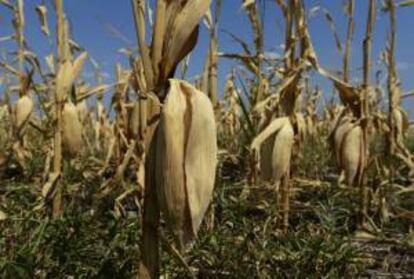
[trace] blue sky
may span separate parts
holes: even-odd
[[[101,63],[108,83],[113,80],[114,72],[114,65],[118,62],[127,66],[126,56],[118,52],[119,48],[132,47],[136,45],[135,33],[131,8],[131,0],[64,0],[66,14],[70,20],[74,39],[89,52],[94,59]],[[401,8],[397,10],[398,26],[396,60],[404,91],[414,89],[414,32],[410,29],[414,27],[414,8]],[[312,40],[316,51],[322,65],[330,70],[341,69],[342,65],[342,57],[338,54],[332,34],[322,13],[318,12],[308,18]],[[230,31],[248,42],[252,44],[252,31],[245,13],[241,8],[241,0],[223,0],[222,13],[218,28]],[[267,51],[282,54],[281,45],[284,39],[284,31],[283,20],[274,0],[265,0],[262,8],[265,32],[265,45]],[[36,53],[41,57],[54,50],[48,41],[40,31],[39,23],[34,8],[42,0],[26,0],[25,10],[26,16],[26,28],[25,33],[29,44]],[[362,74],[360,70],[362,63],[362,39],[364,35],[368,1],[357,0],[355,9],[356,25],[354,40],[352,48],[352,77],[355,81],[360,80]],[[327,9],[333,16],[341,41],[345,39],[347,19],[343,12],[343,0],[304,0],[307,10],[317,6]],[[374,32],[373,51],[373,60],[377,62],[380,52],[384,49],[389,28],[388,15],[379,12]],[[188,76],[193,76],[202,72],[209,38],[203,25],[198,45],[191,56],[191,64]],[[13,32],[11,26],[11,13],[5,8],[0,6],[0,37],[9,35]],[[219,31],[219,46],[220,52],[241,52],[239,47],[225,32]],[[235,64],[231,61],[221,59],[219,65],[220,90],[229,71]],[[314,73],[312,80],[312,84],[319,84],[324,91],[327,98],[332,96],[331,83]],[[54,13],[50,0],[46,0],[49,14],[49,23],[53,37],[55,26]],[[414,100],[406,99],[404,105],[414,120]],[[14,42],[0,42],[0,49],[15,49]],[[93,74],[92,67],[89,63],[85,69],[84,74],[92,78]],[[378,69],[379,65],[375,64],[373,69]]]

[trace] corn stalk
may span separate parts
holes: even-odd
[[[135,77],[136,81],[141,83],[139,99],[139,116],[140,120],[139,133],[139,138],[140,142],[144,141],[147,127],[147,100],[149,90],[152,90],[153,78],[152,74],[153,70],[153,65],[155,65],[155,72],[159,74],[159,69],[155,63],[156,61],[160,61],[162,56],[163,36],[165,29],[164,15],[166,10],[166,4],[164,0],[157,0],[157,4],[156,19],[154,27],[155,31],[153,35],[153,38],[152,65],[150,60],[147,46],[145,43],[145,31],[146,27],[145,20],[145,3],[141,0],[132,0],[134,20],[135,24],[136,34],[140,51],[143,70],[142,75],[138,75],[139,71],[135,71]],[[144,208],[142,226],[142,234],[141,259],[139,265],[139,269],[138,278],[155,278],[159,276],[159,233],[158,229],[160,216],[158,203],[155,189],[153,187],[155,174],[149,173],[147,169],[155,171],[154,154],[148,154],[148,149],[143,150],[142,158],[147,158],[145,163]]]
[[[135,65],[133,82],[135,91],[139,94],[140,128],[139,138],[143,147],[141,154],[145,161],[145,191],[144,198],[142,255],[139,268],[139,278],[157,278],[159,274],[159,229],[160,211],[163,211],[168,225],[174,234],[181,250],[196,236],[201,219],[205,212],[212,190],[215,167],[209,169],[209,176],[194,190],[193,180],[187,182],[186,177],[191,177],[192,172],[201,168],[193,168],[193,164],[201,161],[190,161],[198,145],[208,143],[206,150],[210,150],[209,154],[197,154],[214,166],[215,158],[210,156],[214,154],[215,138],[214,114],[211,103],[205,95],[195,91],[194,87],[183,81],[167,80],[174,76],[177,65],[191,52],[197,42],[199,22],[208,9],[211,1],[185,1],[181,2],[160,0],[156,2],[156,17],[152,35],[152,43],[149,48],[145,42],[145,2],[141,0],[132,0],[133,11],[141,62]],[[198,138],[193,136],[202,133],[196,129],[201,128],[199,120],[204,118],[210,123],[205,128],[214,138]],[[151,108],[149,100],[155,98],[158,102]],[[171,133],[170,127],[174,127],[183,133]],[[205,191],[199,201],[198,191]],[[199,206],[194,212],[192,207],[195,202]],[[143,71],[139,71],[142,65]]]
[[[13,8],[14,13],[13,18],[13,24],[15,32],[15,38],[18,47],[17,56],[18,67],[16,72],[19,82],[19,99],[17,102],[15,109],[14,126],[16,141],[13,146],[17,158],[21,166],[25,167],[25,162],[27,157],[24,149],[25,147],[25,128],[32,112],[33,108],[29,109],[27,108],[32,102],[31,106],[33,106],[33,102],[28,94],[29,89],[26,85],[30,84],[31,77],[26,77],[24,73],[24,56],[25,48],[24,44],[25,40],[24,33],[25,23],[24,4],[24,0],[18,0]]]
[[[54,143],[53,171],[55,176],[58,177],[56,182],[56,192],[53,201],[53,210],[52,214],[53,218],[58,218],[61,216],[63,208],[62,201],[62,193],[63,191],[60,177],[61,175],[63,159],[62,154],[62,130],[63,132],[62,114],[64,103],[64,92],[59,92],[56,86],[54,97],[54,116],[55,120]],[[61,68],[68,58],[67,55],[67,42],[65,38],[65,24],[63,4],[63,0],[57,0],[55,1],[57,17],[57,35],[58,63],[58,67]]]
[[[218,46],[217,33],[215,25],[213,25],[210,36],[211,39],[210,44],[209,53],[208,51],[209,59],[209,80],[210,82],[208,94],[214,106],[215,106],[217,102],[217,98],[218,92],[217,94],[218,86],[217,76],[218,60],[218,56],[217,54],[218,50]]]
[[[367,165],[369,153],[369,139],[370,109],[369,100],[370,84],[371,68],[372,34],[376,18],[376,0],[370,0],[369,3],[368,14],[365,38],[363,44],[363,76],[361,108],[361,124],[363,135],[363,143],[362,158],[363,162],[360,171],[359,183],[360,189],[360,225],[364,226],[368,212],[368,202],[369,204],[368,196],[367,181]]]
[[[347,31],[346,44],[345,51],[343,59],[343,80],[346,82],[350,81],[349,80],[349,68],[350,58],[352,46],[352,41],[354,30],[354,7],[355,1],[353,0],[349,0],[347,6],[348,24]]]

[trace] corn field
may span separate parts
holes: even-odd
[[[126,45],[113,57],[128,62],[115,61],[111,75],[102,66],[109,62],[95,59],[99,49],[88,49],[76,40],[79,31],[92,38],[99,35],[73,28],[72,15],[66,8],[70,0],[0,0],[0,278],[414,278],[414,139],[412,91],[405,89],[403,76],[399,52],[405,50],[399,40],[411,31],[400,15],[414,10],[414,1],[408,0],[273,0],[141,0],[119,1],[127,5],[133,36],[126,36],[110,24],[102,23]],[[248,29],[243,36],[221,27],[230,21],[244,21],[239,27]],[[47,53],[35,51],[38,37],[27,31],[36,28],[47,46]],[[78,13],[86,13],[92,22],[95,11],[88,11],[88,0],[78,3]],[[330,51],[320,51],[320,37],[329,44]],[[322,35],[313,26],[318,22],[329,30]],[[328,53],[335,53],[335,63],[326,64]]]

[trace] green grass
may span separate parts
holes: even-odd
[[[204,224],[192,249],[183,256],[200,278],[333,278],[354,277],[387,274],[414,274],[414,248],[410,245],[410,218],[391,218],[388,223],[381,223],[376,202],[371,203],[369,210],[376,232],[377,239],[367,242],[355,240],[357,199],[355,189],[339,189],[333,176],[337,171],[325,141],[315,141],[312,147],[305,145],[300,156],[295,157],[293,177],[307,180],[293,180],[293,193],[290,233],[283,235],[280,230],[275,193],[259,184],[245,198],[239,198],[245,185],[243,163],[222,161],[214,196],[214,227],[208,229]],[[34,157],[29,164],[29,176],[18,175],[0,178],[0,210],[8,214],[8,219],[0,222],[0,278],[134,278],[140,256],[140,207],[135,204],[133,194],[121,202],[124,209],[122,214],[117,213],[115,200],[123,191],[122,187],[115,187],[106,197],[97,197],[104,178],[93,175],[97,171],[87,162],[74,162],[65,165],[65,213],[61,220],[54,221],[49,218],[50,205],[36,210],[40,200],[41,185],[40,180],[44,157]],[[188,272],[163,248],[162,253],[162,273],[170,278],[188,278]],[[414,211],[414,194],[410,192],[392,197],[389,204]],[[370,178],[370,184],[376,183],[375,178]],[[163,225],[163,232],[169,235]]]

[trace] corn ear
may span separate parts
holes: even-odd
[[[213,107],[207,96],[185,81],[171,79],[169,91],[161,115],[156,137],[157,142],[156,149],[156,184],[161,212],[163,212],[167,222],[177,238],[181,248],[185,247],[196,236],[204,215],[210,202],[214,185],[217,160],[216,128]]]
[[[347,132],[352,128],[351,120],[349,117],[345,117],[341,119],[340,119],[333,133],[333,144],[336,160],[338,167],[342,169],[343,168],[342,161],[342,151],[343,141],[345,138]]]
[[[409,119],[407,114],[402,108],[398,108],[393,110],[394,123],[396,128],[396,131],[398,136],[402,136],[405,135],[408,130],[409,126]]]
[[[280,182],[281,178],[286,174],[289,169],[294,137],[294,133],[292,125],[288,117],[275,118],[252,142],[251,147],[257,154],[260,154],[259,163],[260,163],[259,168],[261,172],[262,179],[266,181],[270,180],[276,184],[276,187]],[[270,146],[273,146],[270,153]]]
[[[356,179],[361,167],[362,159],[363,135],[362,128],[358,125],[354,126],[350,128],[344,136],[341,153],[341,165],[345,172],[345,176],[348,186],[355,185]]]
[[[287,122],[280,130],[276,135],[272,155],[272,168],[273,180],[276,186],[277,190],[281,180],[289,172],[292,149],[294,141],[294,131],[292,126],[290,122]]]
[[[276,133],[274,133],[274,134],[268,137],[263,143],[260,148],[259,168],[260,172],[260,176],[263,181],[268,182],[272,182],[273,180],[273,170],[271,162],[272,162],[274,145],[275,143]]]
[[[64,106],[62,114],[63,126],[63,145],[66,152],[73,156],[77,154],[81,150],[82,146],[82,126],[79,118],[78,111],[75,105],[71,102],[67,102]]]
[[[26,95],[19,98],[19,99],[16,104],[15,111],[15,126],[17,130],[21,130],[22,129],[24,124],[27,123],[28,119],[29,119],[34,107],[33,101],[31,97],[30,97]]]

